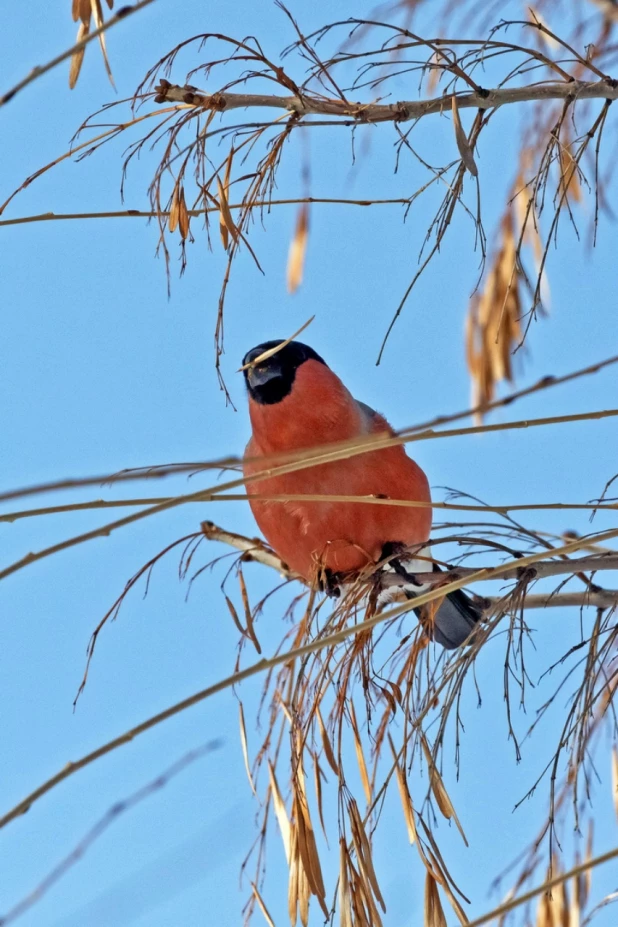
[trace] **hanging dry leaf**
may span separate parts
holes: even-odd
[[[70,90],[74,88],[77,82],[81,69],[85,52],[85,46],[72,55],[70,64],[69,79],[69,84]],[[80,42],[84,38],[89,34],[89,24],[81,22],[78,28],[76,43]]]
[[[179,201],[179,205],[178,224],[181,237],[184,242],[189,237],[190,231],[190,220],[184,193],[184,187],[182,187],[180,192]]]
[[[105,33],[103,31],[98,37],[104,64],[108,78],[112,86],[115,90],[115,86],[111,69],[107,54]],[[97,30],[102,28],[104,24],[103,13],[101,5],[101,0],[91,0],[91,9]]]
[[[322,786],[322,778],[323,774],[319,762],[317,752],[312,752],[314,775],[314,783],[319,819],[324,837],[328,846],[328,838],[323,813]]]
[[[239,566],[238,571],[238,578],[245,615],[247,635],[252,642],[258,654],[262,653],[260,645],[255,632],[252,609],[251,610],[247,589],[242,570]]]
[[[521,309],[519,289],[520,273],[517,258],[512,209],[509,209],[503,218],[500,231],[501,245],[495,256],[481,292],[474,294],[471,300],[466,325],[466,346],[468,367],[473,379],[473,405],[482,411],[494,398],[496,384],[504,379],[512,381],[511,351],[521,342],[522,332],[520,323]]]
[[[395,769],[399,791],[401,801],[410,844],[415,844],[417,837],[413,807],[404,772],[398,763],[396,763]]]
[[[424,927],[448,927],[440,899],[437,884],[430,872],[427,872],[425,882],[424,911]]]
[[[240,732],[241,744],[244,762],[247,775],[251,789],[255,797],[257,797],[257,793],[251,773],[246,734],[246,729],[244,717],[244,712],[242,702],[239,702],[239,714]]]
[[[303,204],[300,208],[298,213],[295,231],[289,250],[287,268],[287,288],[290,293],[295,292],[302,282],[306,250],[308,237],[309,217],[308,204]]]
[[[467,840],[452,803],[449,797],[439,772],[436,767],[425,736],[421,734],[421,743],[425,756],[429,771],[430,782],[431,788],[441,812],[448,819],[453,819],[463,839],[466,846],[468,846]]]
[[[168,226],[170,233],[174,232],[178,226],[179,216],[179,185],[176,183],[173,191],[168,220]]]
[[[238,614],[232,602],[226,594],[225,599],[232,618],[236,627],[242,636],[246,636],[246,629],[242,625],[239,618]]]
[[[90,32],[91,19],[94,19],[95,26],[98,30],[104,25],[104,21],[101,0],[72,0],[72,18],[74,22],[80,21],[76,40],[76,44],[83,40]],[[69,79],[70,90],[74,88],[79,77],[85,53],[85,47],[72,55],[70,64]],[[111,84],[115,88],[112,72],[107,53],[105,35],[103,31],[98,37],[105,68]],[[113,9],[113,0],[107,0],[108,9]]]
[[[317,718],[325,756],[329,765],[337,777],[339,777],[339,768],[335,759],[334,753],[326,730],[324,724],[319,707],[316,710]]]
[[[290,853],[292,859],[294,847],[299,859],[300,871],[305,875],[307,886],[307,906],[310,893],[315,895],[326,917],[328,917],[328,911],[325,901],[325,891],[320,862],[309,810],[302,762],[296,765],[296,774],[294,778],[294,786],[295,792],[292,805],[292,834]],[[299,892],[298,897],[301,919],[303,923],[303,886],[300,874],[297,879]]]
[[[350,885],[348,874],[348,853],[346,840],[340,837],[340,858],[339,881],[339,907],[340,927],[353,927]]]
[[[473,153],[466,134],[461,123],[458,106],[455,94],[452,94],[452,111],[456,142],[460,155],[465,166],[472,176],[478,177],[478,169],[474,159]]]
[[[360,869],[376,899],[385,913],[387,909],[380,891],[373,863],[371,847],[355,800],[351,797],[347,805],[355,850]]]
[[[358,765],[364,792],[366,797],[367,805],[370,805],[372,800],[372,792],[360,736],[355,713],[354,707],[352,702],[350,702],[350,719],[354,737],[355,747]]]
[[[290,839],[290,823],[285,805],[279,788],[274,769],[268,760],[269,775],[274,808],[283,842],[286,859],[289,865],[291,860]]]
[[[236,244],[240,236],[239,231],[233,219],[229,206],[228,197],[229,175],[231,167],[231,161],[233,154],[233,148],[227,160],[224,184],[217,176],[217,183],[219,202],[219,219],[221,239],[225,250],[227,250],[229,243],[230,236]]]

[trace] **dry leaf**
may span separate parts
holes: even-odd
[[[173,191],[168,220],[168,227],[171,234],[177,229],[179,218],[179,185],[176,183]]]
[[[496,383],[505,379],[512,381],[511,351],[521,342],[522,332],[520,323],[521,311],[519,290],[520,274],[517,260],[513,213],[509,210],[501,222],[501,245],[493,260],[482,291],[472,297],[466,324],[466,346],[468,367],[473,379],[473,405],[482,411],[494,398]]]
[[[331,768],[337,777],[340,775],[338,766],[332,748],[320,711],[318,706],[316,711],[320,733],[322,740],[324,754]]]
[[[242,636],[246,636],[246,630],[241,623],[234,605],[227,595],[225,595],[225,599],[232,618],[236,627]]]
[[[289,251],[288,255],[287,272],[287,288],[290,293],[295,292],[302,282],[306,250],[308,237],[309,217],[309,213],[308,204],[303,204],[300,208],[297,217],[296,227]]]
[[[179,211],[178,222],[180,234],[183,241],[184,241],[189,237],[190,231],[190,219],[186,204],[184,192],[184,188],[181,188],[179,200]]]
[[[395,769],[399,792],[403,810],[410,844],[414,844],[417,840],[417,836],[412,802],[404,772],[397,761],[395,759]]]
[[[368,805],[370,805],[372,800],[372,792],[366,764],[363,752],[361,739],[356,719],[353,703],[350,701],[350,719],[354,737],[356,754],[362,783],[366,799]]]
[[[256,635],[254,627],[252,610],[250,606],[248,594],[242,570],[238,568],[238,578],[245,615],[247,631],[247,635],[254,645],[258,654],[262,653],[261,648]]]
[[[290,823],[285,805],[279,788],[274,769],[268,760],[269,776],[274,808],[283,842],[286,859],[289,865],[291,860],[290,839]]]
[[[424,927],[448,927],[440,899],[437,884],[430,872],[427,872],[425,882],[424,913]]]
[[[322,771],[319,762],[317,752],[312,753],[314,773],[314,783],[319,816],[320,822],[325,839],[328,846],[328,839],[323,814],[322,787]]]
[[[456,142],[460,155],[465,166],[472,176],[478,177],[478,169],[474,159],[473,152],[461,123],[458,106],[455,94],[452,94],[452,111]]]
[[[436,767],[425,736],[421,734],[421,742],[426,759],[429,771],[431,789],[435,797],[440,810],[447,819],[453,819],[463,839],[466,846],[468,846],[467,840],[452,803],[449,797],[439,772]]]
[[[289,870],[288,893],[288,913],[292,927],[295,927],[298,914],[299,884],[300,866],[300,859],[297,846],[297,828],[292,824],[290,835],[290,851]]]
[[[373,864],[371,847],[368,840],[356,801],[352,797],[348,804],[348,808],[353,840],[357,857],[361,871],[365,876],[376,899],[385,913],[386,907],[379,886]]]
[[[104,21],[101,0],[72,0],[72,18],[74,22],[80,22],[76,39],[76,45],[90,33],[90,22],[93,17],[95,26],[98,30],[104,25]],[[69,76],[69,86],[72,90],[77,83],[83,62],[85,51],[85,46],[71,57]],[[103,31],[98,37],[106,71],[111,84],[115,88],[112,72],[107,53],[105,34]],[[112,9],[114,0],[107,0],[108,7]]]
[[[70,90],[74,88],[77,82],[83,61],[85,51],[85,47],[71,55],[71,59],[69,77],[69,84]],[[81,22],[79,27],[76,39],[76,43],[81,41],[89,32],[89,24]]]
[[[229,185],[229,173],[233,151],[232,148],[227,162],[225,180],[223,184],[217,176],[217,182],[219,201],[219,216],[221,239],[225,250],[227,250],[230,236],[236,244],[239,239],[239,231],[232,217],[227,196],[227,185]]]
[[[348,852],[345,838],[340,838],[340,859],[339,882],[339,905],[340,927],[353,927],[350,886],[348,874]]]
[[[107,54],[106,41],[104,31],[98,37],[105,68],[110,82],[115,90],[115,86],[111,69]],[[95,23],[97,29],[101,28],[104,24],[103,13],[100,0],[91,0],[91,7],[92,13]]]
[[[257,794],[251,772],[248,751],[246,732],[242,702],[239,702],[239,717],[241,744],[246,772],[252,792],[257,798]]]

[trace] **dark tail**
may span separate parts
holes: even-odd
[[[433,619],[428,619],[427,606],[414,610],[417,615],[423,622],[427,631],[432,639],[447,649],[455,649],[463,644],[471,634],[481,617],[481,611],[462,590],[456,590],[445,597]]]

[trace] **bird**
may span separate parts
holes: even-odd
[[[432,507],[391,506],[345,501],[271,500],[256,496],[312,494],[380,497],[431,503],[430,489],[426,474],[399,444],[254,481],[249,477],[274,463],[262,459],[371,435],[393,436],[394,432],[383,416],[355,398],[319,354],[305,343],[280,339],[263,342],[246,353],[242,365],[247,391],[252,434],[243,457],[243,475],[251,509],[263,536],[284,563],[310,585],[318,585],[337,596],[346,580],[373,564],[382,564],[382,571],[397,574],[377,598],[379,608],[392,601],[393,579],[409,599],[429,588],[415,582],[414,573],[438,570],[428,546],[432,521]],[[429,637],[449,650],[461,646],[470,637],[482,613],[462,590],[455,590],[442,600],[430,621],[423,622]],[[416,614],[427,617],[421,608]]]

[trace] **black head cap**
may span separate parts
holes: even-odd
[[[255,401],[262,404],[273,404],[280,401],[291,392],[297,369],[306,361],[310,359],[325,364],[324,360],[310,347],[300,342],[292,341],[278,352],[257,365],[247,367],[244,371],[245,381],[249,392]],[[284,339],[265,342],[251,349],[243,359],[243,366],[249,364],[263,353],[279,345]]]

